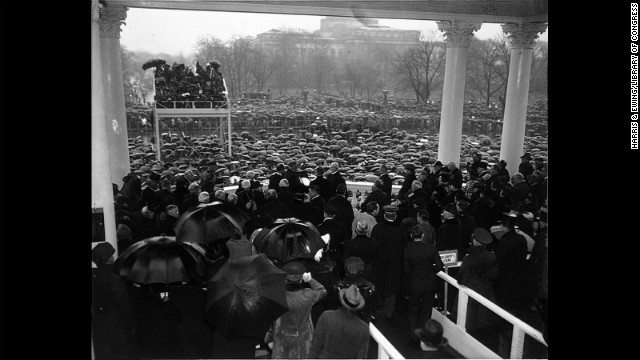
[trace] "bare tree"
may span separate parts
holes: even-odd
[[[403,90],[411,89],[416,97],[416,102],[426,102],[429,98],[434,88],[442,83],[442,71],[444,63],[445,47],[443,42],[437,39],[435,31],[431,31],[426,33],[421,34],[420,42],[414,47],[408,49],[398,56],[395,65],[395,74],[398,78],[398,83]]]
[[[248,72],[251,76],[253,80],[251,85],[258,91],[262,91],[271,77],[275,69],[275,64],[272,58],[261,48],[255,47],[250,50],[250,53],[248,67]]]
[[[544,41],[538,41],[535,43],[532,60],[532,67],[530,81],[530,93],[540,93],[546,95],[547,89],[547,78],[548,56],[548,42]]]
[[[479,96],[483,99],[486,105],[491,104],[491,99],[496,97],[506,86],[506,72],[508,77],[508,68],[504,69],[505,63],[501,46],[504,45],[497,40],[480,40],[474,39],[470,47],[470,55],[471,63],[468,69],[468,75],[467,77],[470,87],[476,91]]]

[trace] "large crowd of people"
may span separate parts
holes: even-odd
[[[264,339],[254,339],[242,346],[227,341],[199,316],[207,299],[201,284],[184,284],[168,290],[169,296],[164,298],[156,287],[125,283],[109,266],[109,249],[93,257],[96,267],[94,277],[94,343],[97,358],[168,358],[252,358],[256,346],[266,349],[275,358],[337,357],[368,358],[363,324],[370,322],[382,324],[398,319],[399,303],[408,299],[407,341],[412,342],[416,357],[425,357],[424,334],[419,331],[431,319],[431,308],[444,309],[443,282],[436,274],[443,266],[437,251],[457,250],[463,266],[452,273],[463,283],[518,317],[531,309],[538,310],[546,325],[546,216],[547,162],[528,153],[523,154],[516,174],[508,174],[504,160],[491,163],[487,153],[469,146],[470,156],[462,171],[454,162],[444,164],[417,150],[415,160],[404,151],[422,143],[409,134],[399,132],[370,138],[389,150],[402,157],[365,162],[370,155],[364,150],[352,165],[367,171],[373,186],[364,193],[348,191],[346,181],[356,177],[352,168],[328,154],[313,161],[304,157],[320,144],[279,136],[281,150],[293,151],[280,155],[271,149],[240,153],[236,160],[215,152],[216,145],[206,140],[188,148],[189,139],[177,139],[190,151],[202,151],[206,161],[190,162],[187,157],[171,162],[135,162],[120,186],[114,183],[118,254],[139,240],[161,235],[175,236],[175,225],[181,215],[213,201],[230,203],[249,217],[241,234],[249,243],[258,231],[278,219],[294,217],[312,223],[321,235],[331,234],[322,255],[331,261],[321,274],[306,268],[304,263],[290,263],[283,268],[288,274],[287,296],[290,311],[279,318]],[[490,328],[500,335],[498,352],[508,357],[510,329],[481,305],[469,299],[468,330],[480,339]],[[207,255],[214,269],[235,255],[230,240],[207,245]],[[352,338],[335,339],[335,329],[349,329]],[[190,297],[187,305],[179,303],[182,295]],[[192,293],[178,290],[192,285]],[[344,141],[355,148],[354,138]],[[116,313],[102,313],[110,308]],[[105,332],[104,327],[118,332]]]

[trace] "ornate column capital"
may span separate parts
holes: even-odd
[[[110,6],[112,5],[103,7],[100,11],[100,17],[99,21],[100,35],[102,37],[116,38],[120,38],[120,34],[121,30],[120,26],[125,24],[126,15],[128,8],[120,6]]]
[[[448,48],[468,47],[475,31],[479,30],[482,24],[479,22],[468,22],[456,20],[452,21],[447,20],[437,22],[439,30],[444,32],[444,35],[446,39]]]
[[[532,49],[539,34],[545,31],[547,27],[547,23],[507,23],[502,25],[502,29],[505,34],[508,34],[508,37],[511,48],[518,49]]]

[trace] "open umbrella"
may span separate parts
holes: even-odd
[[[206,268],[205,250],[199,244],[184,242],[177,242],[174,237],[157,236],[136,242],[124,251],[116,260],[114,264],[121,276],[129,281],[140,284],[170,284],[180,282],[203,281]]]
[[[254,244],[258,252],[284,263],[294,258],[313,258],[318,250],[322,249],[325,244],[315,226],[309,222],[294,218],[286,218],[284,219],[278,219],[271,224],[267,226],[257,234],[254,240]]]
[[[237,233],[242,233],[245,224],[248,220],[248,216],[236,207],[230,204],[217,201],[199,206],[195,209],[185,213],[179,218],[174,228],[177,240],[180,242],[192,242],[206,244],[227,239]]]
[[[229,259],[207,283],[207,295],[205,319],[217,328],[228,341],[244,337],[255,338],[262,340],[270,326],[277,318],[288,310],[285,289],[285,283],[286,273],[278,268],[263,254]]]

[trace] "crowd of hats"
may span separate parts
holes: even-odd
[[[338,162],[343,175],[347,180],[373,182],[377,178],[376,171],[381,164],[386,164],[396,184],[402,184],[404,169],[407,165],[421,168],[438,160],[438,130],[433,128],[415,132],[390,127],[388,119],[398,116],[404,119],[423,118],[429,114],[439,113],[440,104],[428,103],[407,112],[406,100],[394,100],[384,113],[361,109],[356,101],[316,95],[305,102],[302,96],[288,97],[284,96],[273,99],[242,99],[232,104],[232,113],[236,119],[242,119],[264,125],[260,120],[304,119],[309,126],[294,133],[289,129],[290,133],[270,131],[264,128],[232,133],[231,138],[232,156],[228,155],[228,148],[219,144],[218,134],[198,137],[183,136],[179,128],[173,128],[174,132],[162,132],[161,163],[157,160],[151,144],[138,137],[129,139],[129,150],[132,170],[141,173],[170,171],[175,175],[192,168],[197,170],[214,164],[221,172],[225,167],[230,173],[224,175],[230,178],[237,172],[242,177],[247,170],[254,170],[259,181],[268,178],[275,164],[297,161],[300,170],[305,171],[313,178],[319,166],[326,170],[331,162]],[[462,135],[460,165],[462,169],[476,152],[490,165],[498,162],[501,142],[500,135],[487,136],[483,135],[476,136]],[[525,136],[524,151],[530,153],[533,159],[547,160],[547,136]],[[466,110],[479,116],[495,116],[484,104],[471,103],[464,106]],[[529,117],[535,115],[546,120],[546,101],[538,101],[529,106]]]
[[[203,170],[212,164],[220,171],[229,170],[223,175],[230,178],[234,175],[242,176],[251,169],[257,175],[256,180],[266,180],[274,170],[274,164],[296,162],[300,171],[306,171],[309,178],[313,179],[318,167],[326,171],[330,163],[337,162],[344,177],[351,181],[373,182],[378,178],[376,174],[380,165],[386,164],[392,178],[396,184],[402,184],[404,171],[407,167],[422,168],[437,161],[438,136],[426,133],[411,133],[394,128],[388,131],[371,132],[368,128],[361,131],[332,131],[321,135],[307,131],[300,134],[274,134],[261,130],[258,135],[251,135],[247,132],[231,133],[232,155],[228,155],[228,148],[220,145],[216,135],[193,138],[172,133],[162,133],[161,162],[157,160],[151,144],[139,137],[129,139],[129,151],[132,171],[137,173],[172,172],[174,176],[190,169]],[[460,167],[464,169],[473,154],[478,153],[482,159],[491,165],[499,161],[500,140],[462,135]],[[547,139],[538,136],[525,138],[525,150],[535,159],[547,160]]]

